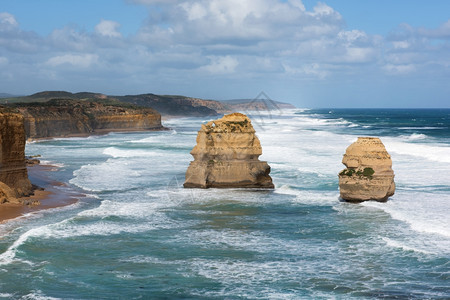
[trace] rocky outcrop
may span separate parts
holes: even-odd
[[[267,162],[259,161],[258,157],[262,154],[262,147],[249,118],[243,114],[239,113],[234,113],[225,116],[222,118],[203,125],[198,133],[196,145],[191,152],[194,159],[190,164],[186,173],[186,180],[183,187],[190,188],[274,188],[271,177],[269,176],[270,168]]]
[[[350,145],[346,150],[342,162],[347,168],[340,172],[339,177],[339,185],[341,198],[348,201],[354,201],[358,202],[368,200],[385,201],[394,194],[395,190],[394,175],[391,158],[380,139],[371,137],[359,137],[356,142]]]
[[[92,101],[84,101],[56,99],[43,103],[16,104],[16,106],[25,118],[25,129],[28,138],[40,138],[59,137],[103,133],[117,131],[158,130],[164,128],[161,124],[161,115],[156,111],[149,108],[140,108],[136,107],[104,104]]]
[[[25,144],[26,140],[24,126],[24,118],[21,114],[13,112],[3,108],[0,108],[0,192],[0,203],[5,202],[15,202],[16,198],[30,195],[32,192],[32,186],[28,178],[25,156]]]

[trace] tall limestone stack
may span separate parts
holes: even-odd
[[[0,192],[0,203],[7,202],[16,202],[16,197],[29,196],[32,192],[32,186],[28,178],[25,156],[25,142],[26,140],[24,126],[24,118],[21,114],[12,112],[2,108],[0,108]]]
[[[370,200],[385,201],[394,194],[395,190],[394,175],[391,158],[380,139],[372,137],[359,137],[356,141],[347,148],[343,158],[342,162],[347,168],[340,172],[339,177],[339,185],[341,198],[348,201],[357,201],[357,202]]]
[[[274,188],[270,174],[270,166],[265,161],[259,161],[258,157],[262,154],[262,150],[261,145],[249,118],[245,115],[240,113],[232,113],[221,118],[203,125],[198,133],[197,140],[197,144],[191,152],[194,159],[190,164],[186,173],[186,180],[183,187],[190,188]]]

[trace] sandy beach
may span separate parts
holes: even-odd
[[[39,187],[39,188],[34,191],[34,195],[20,199],[30,203],[36,202],[40,202],[40,204],[34,205],[10,204],[4,204],[0,205],[0,224],[32,212],[47,209],[65,206],[75,203],[83,195],[68,195],[58,188],[64,185],[63,183],[55,181],[50,178],[50,172],[56,171],[57,167],[50,165],[42,165],[39,164],[28,167],[28,175],[32,184]]]

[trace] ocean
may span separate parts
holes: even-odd
[[[41,155],[42,162],[58,167],[49,176],[68,185],[59,187],[68,193],[82,193],[86,195],[73,205],[37,212],[0,226],[0,298],[11,299],[374,299],[450,299],[450,110],[338,109],[297,109],[291,110],[249,113],[263,149],[261,160],[268,161],[275,186],[274,191],[241,189],[183,189],[184,174],[192,157],[189,153],[193,148],[200,125],[215,118],[189,118],[171,119],[163,123],[171,130],[157,132],[113,133],[102,136],[48,140],[27,144],[27,155]],[[376,136],[381,138],[392,158],[397,188],[395,195],[386,202],[345,203],[339,200],[338,174],[344,167],[341,162],[345,149],[360,136]]]

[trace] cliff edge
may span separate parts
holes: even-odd
[[[379,138],[369,137],[359,137],[356,142],[350,145],[346,150],[342,162],[347,168],[340,172],[339,177],[340,197],[345,200],[359,202],[368,200],[385,201],[394,194],[395,190],[394,173],[392,169],[392,160],[385,147]]]
[[[203,125],[198,133],[196,145],[190,153],[195,158],[190,164],[186,173],[186,180],[183,187],[190,188],[274,188],[271,177],[269,176],[270,168],[267,162],[259,161],[258,157],[262,154],[262,147],[249,118],[245,115],[240,113],[234,113],[226,115],[222,118]]]

